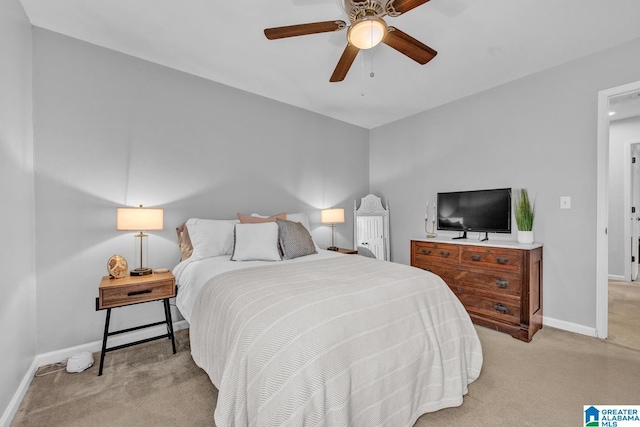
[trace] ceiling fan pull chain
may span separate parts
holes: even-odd
[[[370,76],[372,79],[375,75],[374,70],[374,58],[375,56],[372,48],[371,53],[371,69]]]

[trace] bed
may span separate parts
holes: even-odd
[[[202,257],[201,253],[184,260],[174,269],[179,289],[176,301],[180,312],[190,325],[190,342],[193,359],[208,375],[219,392],[214,417],[217,426],[412,426],[422,414],[461,405],[469,384],[478,378],[482,365],[482,349],[475,330],[464,308],[440,277],[416,268],[356,255],[344,255],[314,247],[313,253],[284,260],[257,260],[255,254],[242,261],[233,260],[242,240],[240,230],[256,230],[263,227],[241,227],[234,223],[236,241],[231,253]],[[256,241],[252,239],[250,249],[255,251]]]

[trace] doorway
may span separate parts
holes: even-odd
[[[596,251],[597,255],[596,264],[596,336],[603,339],[608,337],[608,255],[609,251],[608,228],[609,217],[608,213],[609,205],[609,148],[610,143],[609,114],[610,100],[615,97],[623,95],[629,95],[640,92],[640,81],[604,90],[598,93],[598,124],[597,147],[597,190]]]
[[[610,139],[609,186],[608,211],[609,215],[608,232],[609,242],[608,265],[608,279],[623,282],[633,282],[638,276],[639,229],[640,207],[640,138],[629,140],[631,136],[640,137],[640,116],[633,116],[617,121],[610,121]]]
[[[625,173],[625,180],[624,191],[625,201],[624,206],[625,212],[630,213],[626,217],[624,240],[626,242],[624,279],[628,282],[638,280],[640,237],[640,139],[635,140],[626,141],[624,145],[625,161],[624,167]]]

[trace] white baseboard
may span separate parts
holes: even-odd
[[[100,340],[73,347],[36,355],[8,406],[0,418],[0,427],[9,427],[11,422],[16,414],[36,372],[39,367],[67,360],[71,356],[83,351],[88,351],[92,353],[101,351],[102,345],[102,341]],[[108,343],[109,348],[165,334],[166,330],[166,325],[160,325],[111,337],[110,336]],[[190,324],[185,320],[181,320],[173,323],[174,332],[176,331],[188,328]]]
[[[596,327],[589,327],[582,325],[543,316],[543,326],[548,326],[579,334],[593,337],[597,337]]]
[[[608,277],[609,280],[621,281],[625,281],[625,277],[622,275],[615,275],[609,274]]]
[[[36,356],[29,367],[27,372],[24,376],[18,388],[1,417],[0,418],[0,427],[9,427],[25,395],[38,368],[37,356]]]

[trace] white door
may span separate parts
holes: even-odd
[[[357,216],[357,246],[361,246],[367,248],[375,255],[377,259],[384,260],[385,256],[383,226],[383,216]]]
[[[631,258],[632,262],[631,269],[631,280],[634,281],[638,279],[638,272],[640,233],[640,144],[631,144],[631,158],[636,160],[632,162],[631,171],[631,205],[635,208],[635,212],[631,215]]]

